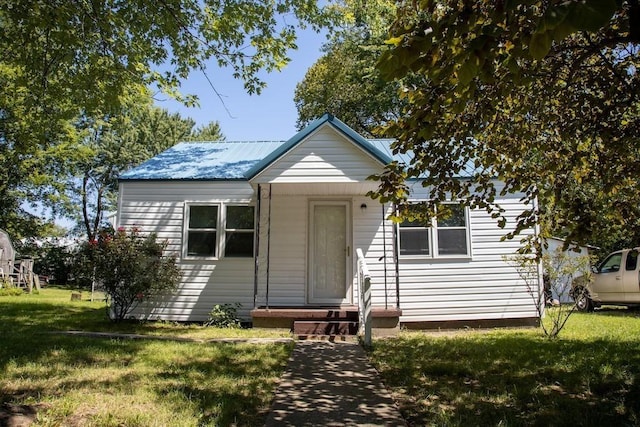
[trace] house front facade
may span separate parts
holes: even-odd
[[[509,222],[502,230],[484,210],[472,210],[454,202],[445,207],[452,212],[446,219],[424,224],[407,221],[397,224],[388,219],[395,207],[369,198],[366,194],[379,184],[366,178],[382,171],[385,165],[394,159],[387,140],[366,140],[333,116],[325,115],[287,141],[251,142],[180,143],[120,177],[117,226],[139,228],[144,232],[155,232],[169,242],[168,251],[176,255],[184,277],[176,294],[138,308],[132,316],[181,321],[204,321],[215,304],[241,303],[240,316],[255,323],[284,325],[304,311],[349,309],[359,305],[356,250],[360,248],[371,278],[371,300],[375,316],[411,327],[430,327],[534,324],[538,321],[533,300],[515,268],[503,259],[519,249],[519,240],[502,240],[523,208],[518,194],[498,200]],[[411,200],[418,203],[428,196],[420,181],[411,182]]]

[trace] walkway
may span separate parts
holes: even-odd
[[[350,343],[334,343],[322,341],[298,341],[276,393],[265,427],[288,426],[406,426],[394,403],[381,382],[377,372],[369,363],[364,351],[359,345]]]

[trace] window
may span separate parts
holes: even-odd
[[[440,211],[436,222],[438,249],[438,255],[468,255],[466,219],[466,211],[463,205],[445,204],[440,207]]]
[[[618,252],[611,255],[602,263],[598,272],[602,273],[619,272],[622,259],[622,253]]]
[[[254,253],[254,207],[250,206],[227,206],[226,212],[225,243],[225,256],[230,257],[253,257]]]
[[[400,223],[398,228],[399,248],[399,255],[404,256],[443,257],[469,256],[467,215],[466,208],[458,204],[443,204],[438,207],[438,217],[430,220],[414,219],[410,218]],[[416,203],[416,210],[423,204]]]
[[[217,254],[217,235],[218,209],[218,205],[189,205],[188,210],[187,239],[187,256],[192,256],[215,257]]]
[[[199,204],[194,203],[186,206],[185,237],[186,246],[184,250],[186,257],[203,257],[210,258],[231,257],[254,257],[254,207],[245,205]]]
[[[628,271],[632,271],[636,270],[637,266],[638,256],[639,255],[638,251],[634,249],[635,250],[630,250],[627,255],[625,266],[625,270]]]
[[[431,254],[430,245],[430,236],[431,230],[428,223],[424,220],[414,219],[407,219],[399,224],[399,238],[400,242],[399,246],[400,250],[399,255],[428,256]],[[420,205],[415,204],[416,210]]]

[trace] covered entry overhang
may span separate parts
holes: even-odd
[[[397,327],[400,315],[394,228],[387,218],[393,208],[365,196],[377,186],[374,182],[357,182],[353,183],[262,183],[254,185],[257,199],[256,254],[255,260],[253,321],[255,326],[264,326],[298,328],[298,333],[309,334],[309,327],[331,328],[331,333],[350,331],[357,322],[359,299],[355,249],[359,248],[367,255],[369,266],[377,272],[372,288],[375,298],[373,306],[374,323],[383,328],[387,325]],[[321,318],[334,320],[331,326],[316,324]],[[326,335],[330,333],[323,329],[317,334]]]

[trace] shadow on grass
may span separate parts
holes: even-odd
[[[394,391],[405,417],[411,425],[576,425],[589,426],[612,425],[637,425],[640,421],[640,345],[636,342],[617,343],[603,340],[587,342],[559,340],[554,341],[532,336],[514,334],[507,336],[484,336],[473,338],[432,338],[421,336],[377,342],[371,356],[387,385]]]
[[[197,405],[197,410],[201,415],[201,423],[208,425],[263,425],[268,412],[274,387],[286,364],[292,345],[251,346],[217,343],[213,347],[210,357],[173,364],[170,369],[162,371],[158,374],[162,379],[162,387],[156,391],[167,394],[167,401],[182,400],[188,400]]]
[[[149,401],[152,422],[163,423],[154,418],[153,411],[168,413],[183,421],[183,425],[209,424],[216,425],[260,425],[264,422],[275,384],[287,361],[292,346],[288,344],[266,345],[242,345],[223,343],[206,344],[83,337],[52,334],[51,331],[75,329],[96,330],[113,330],[113,325],[105,316],[104,306],[100,304],[80,304],[51,302],[19,297],[5,304],[6,300],[0,301],[0,404],[9,403],[21,404],[45,401],[52,402],[48,415],[55,425],[65,424],[74,414],[72,408],[85,405],[83,396],[92,396],[92,401],[100,401],[100,396],[122,402],[122,414],[105,414],[125,426],[128,416],[140,409],[133,402],[128,409],[129,401]]]

